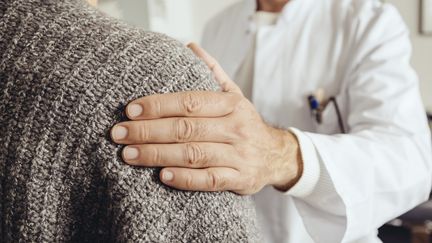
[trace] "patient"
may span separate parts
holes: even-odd
[[[109,140],[110,127],[126,117],[121,113],[127,102],[145,95],[192,90],[214,90],[218,89],[205,65],[179,43],[163,35],[140,31],[126,26],[101,14],[82,0],[1,0],[0,5],[0,222],[0,242],[253,242],[258,241],[254,211],[250,199],[226,192],[220,193],[180,192],[163,186],[158,180],[158,170],[152,169],[134,168],[123,163],[119,155],[120,148]]]

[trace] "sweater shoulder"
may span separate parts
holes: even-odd
[[[217,90],[217,86],[206,66],[179,42],[164,35],[140,30],[125,25],[81,4],[73,4],[68,1],[48,1],[51,5],[44,5],[42,0],[32,0],[27,3],[40,2],[30,9],[25,1],[17,1],[26,4],[7,8],[0,22],[0,113],[5,115],[0,117],[0,141],[5,145],[0,148],[0,175],[3,179],[0,206],[5,202],[18,207],[8,207],[5,217],[16,221],[3,223],[5,236],[11,241],[73,241],[74,237],[81,241],[188,241],[200,239],[205,242],[218,241],[253,241],[257,235],[253,207],[249,199],[226,192],[220,193],[191,193],[175,191],[162,185],[157,178],[158,170],[153,168],[136,168],[126,165],[119,156],[122,147],[112,143],[108,136],[110,128],[116,123],[125,120],[124,109],[127,103],[136,98],[153,94],[197,90]]]
[[[0,32],[0,68],[4,81],[0,85],[0,92],[7,86],[14,86],[9,92],[26,93],[26,95],[15,101],[37,106],[43,101],[51,112],[60,112],[59,109],[50,109],[48,106],[67,107],[69,114],[80,114],[100,103],[106,108],[111,107],[110,114],[117,108],[138,97],[159,93],[177,92],[191,90],[218,90],[209,69],[189,50],[176,40],[162,34],[144,31],[131,27],[111,18],[76,0],[69,2],[61,0],[57,5],[50,1],[45,5],[43,0],[38,4],[30,4],[36,0],[21,5],[21,1],[12,1],[1,19]]]

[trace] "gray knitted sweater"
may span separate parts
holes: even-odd
[[[117,22],[96,11],[81,0],[0,0],[0,242],[252,242],[258,240],[253,205],[248,197],[241,197],[231,193],[205,193],[176,191],[164,186],[159,182],[157,169],[131,167],[123,163],[119,155],[121,147],[112,143],[108,135],[113,124],[125,119],[123,111],[128,101],[146,95],[191,90],[215,90],[216,86],[204,64],[181,44],[163,35],[140,31]]]

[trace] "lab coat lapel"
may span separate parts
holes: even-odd
[[[256,10],[256,0],[245,0],[242,4],[242,8],[239,12],[239,16],[235,16],[235,19],[228,21],[224,24],[222,33],[230,33],[230,36],[225,36],[223,42],[225,45],[219,45],[226,49],[220,51],[221,55],[219,61],[224,69],[230,76],[230,77],[234,78],[246,55],[248,51],[253,43],[254,34],[256,29],[252,20],[254,14]]]

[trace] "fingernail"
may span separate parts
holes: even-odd
[[[141,105],[137,104],[132,104],[128,106],[128,113],[130,117],[137,117],[141,115],[143,111],[143,109]]]
[[[112,138],[115,140],[121,140],[126,138],[128,134],[128,129],[122,126],[117,126],[113,128],[112,133]]]
[[[162,174],[162,180],[165,181],[169,181],[173,180],[174,176],[174,174],[170,171],[164,171]]]
[[[138,158],[139,154],[139,150],[137,148],[131,147],[126,147],[125,149],[124,147],[123,155],[124,159],[129,160],[133,160]]]

